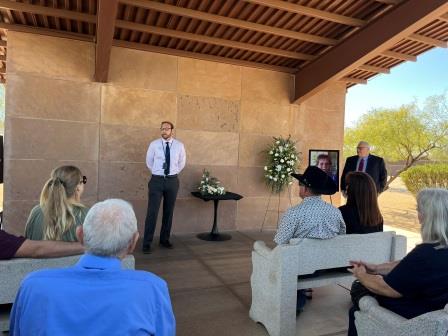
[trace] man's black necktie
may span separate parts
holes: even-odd
[[[169,175],[170,169],[170,149],[169,142],[166,142],[165,155],[165,163],[166,163],[164,171],[165,176]]]

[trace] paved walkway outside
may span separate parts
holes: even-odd
[[[399,177],[392,183],[390,188],[379,196],[380,209],[384,218],[385,230],[391,230],[395,231],[399,234],[405,235],[408,239],[408,252],[417,244],[421,242],[420,227],[418,220],[416,208],[416,199],[406,188],[406,187]]]

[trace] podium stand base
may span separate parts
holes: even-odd
[[[224,241],[229,240],[232,238],[231,235],[227,234],[223,234],[217,233],[219,234],[205,233],[199,233],[201,234],[197,234],[197,238],[207,241]]]

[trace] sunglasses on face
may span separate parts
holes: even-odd
[[[87,177],[86,176],[82,176],[82,178],[79,183],[82,184],[80,183],[85,184],[87,183]]]

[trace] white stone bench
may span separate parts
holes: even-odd
[[[354,279],[350,272],[334,272],[307,279],[298,279],[298,276],[312,274],[316,271],[349,266],[349,260],[361,260],[372,263],[382,263],[402,259],[406,253],[406,237],[397,235],[393,232],[379,232],[362,235],[342,235],[328,240],[310,239],[292,239],[289,244],[277,246],[273,249],[268,248],[263,241],[255,241],[252,253],[252,264],[253,268],[251,278],[252,300],[250,311],[250,316],[254,321],[264,324],[270,336],[286,336],[295,335],[296,325],[296,302],[298,289],[313,288],[338,283],[349,285]]]
[[[81,255],[66,257],[42,259],[16,258],[9,260],[4,260],[0,261],[0,304],[3,305],[13,303],[18,290],[22,281],[26,275],[36,270],[54,268],[61,268],[71,266],[77,263]],[[4,307],[0,313],[0,332],[9,330],[9,315],[10,311],[9,307]],[[132,255],[128,255],[122,262],[123,267],[127,269],[135,269],[135,260]]]
[[[379,305],[376,299],[370,296],[365,296],[359,301],[360,311],[355,312],[355,322],[357,330],[359,336],[444,336],[448,335],[448,304],[443,309],[427,313],[416,317],[412,319],[407,319],[384,308]]]

